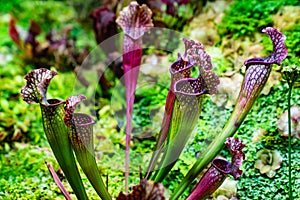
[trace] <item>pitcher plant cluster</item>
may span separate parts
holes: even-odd
[[[144,5],[140,6],[135,2],[131,2],[120,14],[116,21],[123,30],[125,34],[123,42],[123,66],[125,79],[126,97],[126,151],[124,172],[125,176],[125,191],[119,193],[117,200],[130,199],[166,199],[162,183],[175,164],[187,143],[197,124],[201,112],[203,95],[213,95],[218,93],[219,77],[212,71],[213,67],[210,55],[206,52],[204,46],[199,42],[183,38],[182,40],[185,46],[185,51],[178,54],[178,59],[170,65],[171,78],[169,90],[166,100],[164,116],[155,147],[146,172],[140,180],[140,184],[133,187],[130,194],[128,190],[129,163],[132,115],[136,87],[143,50],[142,43],[143,34],[153,27],[150,9]],[[43,67],[32,71],[25,76],[26,84],[21,91],[22,99],[28,103],[38,103],[41,109],[45,134],[56,159],[78,199],[88,199],[76,162],[77,161],[93,187],[101,199],[110,200],[115,195],[109,194],[108,189],[109,185],[105,184],[98,169],[94,153],[93,130],[94,119],[87,114],[75,112],[76,106],[87,98],[83,95],[71,96],[64,101],[57,99],[47,99],[47,89],[51,79],[58,74]],[[273,44],[273,53],[267,58],[252,58],[245,61],[246,70],[234,110],[223,129],[203,152],[170,196],[172,200],[178,199],[196,177],[202,174],[201,178],[187,198],[189,200],[205,199],[219,187],[229,174],[236,179],[240,177],[242,173],[241,166],[245,156],[242,150],[245,145],[237,138],[233,137],[254,104],[269,77],[273,64],[280,65],[287,55],[287,50],[284,44],[285,36],[275,28],[268,27],[263,30],[270,38]],[[216,157],[225,146],[229,148],[231,161]],[[70,198],[63,186],[49,166],[50,171],[66,198]],[[197,68],[198,76],[191,78],[191,68]]]

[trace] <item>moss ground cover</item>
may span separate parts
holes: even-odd
[[[78,38],[77,42],[81,48],[87,44],[95,46],[92,32],[84,29],[82,25],[73,20],[76,16],[76,12],[70,5],[60,2],[35,3],[40,9],[35,13],[29,3],[21,3],[17,1],[13,1],[0,9],[0,140],[0,199],[64,199],[50,175],[44,161],[50,161],[57,171],[58,167],[51,153],[41,126],[41,117],[38,106],[29,106],[20,99],[19,92],[24,83],[23,76],[34,67],[27,66],[17,57],[18,51],[9,37],[7,29],[9,21],[9,14],[13,14],[18,20],[19,29],[27,30],[29,18],[39,19],[45,32],[51,27],[58,29],[69,23],[75,27],[72,34]],[[289,51],[288,58],[284,65],[295,64],[299,66],[299,16],[288,27],[278,23],[281,18],[290,16],[285,11],[288,5],[296,10],[300,6],[298,1],[267,1],[263,2],[253,1],[243,1],[223,2],[228,7],[227,11],[222,11],[211,10],[217,2],[208,2],[206,11],[193,19],[196,21],[204,17],[213,22],[208,28],[217,36],[208,39],[204,37],[206,47],[212,55],[214,65],[219,76],[230,77],[235,73],[243,74],[244,70],[238,60],[245,55],[249,58],[258,51],[251,49],[251,44],[270,47],[258,52],[267,55],[272,48],[267,37],[255,37],[264,26],[278,25],[287,37],[286,44]],[[288,88],[285,82],[279,78],[279,83],[271,88],[269,93],[260,96],[236,135],[246,145],[245,149],[246,157],[242,167],[244,172],[237,182],[237,192],[236,196],[240,199],[287,199],[288,191],[288,159],[287,139],[279,134],[277,126],[277,120],[287,109],[287,95]],[[133,185],[139,183],[139,163],[147,163],[150,158],[148,154],[154,146],[157,129],[154,128],[159,122],[168,89],[168,83],[170,78],[168,74],[159,76],[152,76],[158,81],[137,91],[136,101],[133,111],[133,138],[131,142],[132,154],[132,170],[129,182]],[[99,99],[101,103],[96,109],[98,118],[95,132],[95,143],[98,166],[105,180],[108,174],[109,191],[115,197],[123,188],[124,177],[121,169],[124,162],[125,137],[123,124],[124,118],[116,118],[116,111],[109,100]],[[171,193],[204,149],[221,130],[230,114],[233,108],[215,103],[207,96],[203,101],[203,109],[197,128],[176,165],[163,183],[166,188],[166,193]],[[281,165],[272,179],[262,173],[254,166],[257,159],[257,152],[264,149],[277,150],[283,158]],[[66,99],[74,89],[75,77],[71,72],[60,73],[60,80],[54,79],[49,89],[49,97],[56,97]],[[293,195],[294,199],[300,199],[299,187],[300,183],[300,140],[295,138],[292,141],[292,161]],[[299,106],[300,92],[298,85],[293,91],[291,106]],[[96,194],[88,183],[87,179],[84,175],[83,181],[92,200],[97,198]],[[259,129],[265,129],[265,134],[260,137],[257,142],[253,142],[253,134]],[[194,22],[185,24],[184,32],[188,37],[192,30],[188,27]],[[62,178],[64,184],[73,197],[75,197],[67,183],[66,179]],[[176,55],[169,55],[171,61],[176,60]],[[224,152],[219,156],[228,157],[228,153]],[[119,102],[121,108],[125,102]],[[221,42],[227,40],[226,46]],[[280,68],[275,69],[279,74]],[[96,108],[85,108],[91,110]],[[49,12],[50,7],[53,12]],[[248,39],[252,41],[247,43]]]

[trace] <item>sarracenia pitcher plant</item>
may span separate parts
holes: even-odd
[[[108,192],[99,172],[95,158],[94,152],[93,133],[93,127],[94,121],[89,115],[82,113],[73,113],[78,103],[86,99],[86,97],[82,95],[77,96],[72,96],[67,99],[65,107],[66,113],[64,120],[68,128],[68,132],[69,138],[75,153],[78,161],[82,169],[99,196],[103,199],[110,200],[111,198]]]
[[[124,55],[125,81],[127,106],[126,142],[125,193],[120,192],[116,200],[147,199],[164,200],[164,188],[159,182],[163,181],[170,171],[179,157],[196,125],[200,115],[202,98],[204,94],[216,94],[219,81],[218,77],[212,70],[211,58],[206,52],[202,44],[193,40],[183,39],[185,46],[185,51],[183,55],[178,54],[178,59],[170,65],[171,83],[166,102],[164,117],[154,153],[148,166],[148,171],[139,185],[133,187],[132,193],[128,192],[129,145],[130,139],[132,107],[138,71],[134,68],[139,68],[142,45],[140,37],[146,30],[139,27],[132,37],[129,33],[125,33],[124,44],[129,44],[124,49]],[[55,157],[59,164],[78,199],[88,199],[78,170],[73,152],[74,151],[78,162],[100,198],[106,200],[112,200],[111,196],[99,173],[94,155],[93,132],[94,120],[86,114],[74,112],[77,104],[86,99],[84,95],[72,96],[65,101],[57,99],[47,99],[46,95],[48,86],[51,80],[58,73],[42,68],[31,71],[25,77],[27,84],[21,90],[22,99],[29,103],[39,103],[41,108],[45,133]],[[285,36],[274,28],[268,27],[263,30],[271,39],[274,47],[272,55],[266,58],[253,58],[245,61],[246,72],[235,107],[228,121],[222,131],[204,151],[170,197],[171,200],[177,200],[194,179],[208,166],[209,167],[187,199],[192,200],[205,199],[217,189],[229,173],[236,179],[243,173],[239,168],[245,155],[241,150],[244,146],[241,141],[232,137],[248,114],[264,86],[270,74],[273,64],[279,65],[287,55],[287,50],[284,44]],[[215,158],[225,145],[229,147],[232,158],[231,163],[223,159]],[[135,3],[131,3],[127,9],[141,14],[146,11]],[[191,77],[191,67],[197,67],[199,74],[196,78]],[[70,199],[62,184],[58,182],[60,188],[69,200]],[[126,18],[119,18],[119,24],[123,20],[130,20]],[[131,61],[129,56],[134,57]],[[124,30],[128,31],[124,25]]]
[[[126,144],[125,167],[125,191],[128,192],[129,159],[129,150],[131,134],[133,105],[135,97],[135,93],[142,56],[142,38],[145,32],[147,32],[153,25],[151,17],[152,13],[150,9],[144,4],[141,6],[136,2],[131,2],[128,6],[123,9],[120,14],[116,21],[118,25],[122,28],[125,34],[123,44],[123,57],[124,79],[126,91]]]
[[[230,174],[236,179],[242,174],[242,170],[239,169],[244,159],[245,155],[242,150],[245,146],[239,139],[235,138],[227,138],[225,144],[230,150],[231,158],[231,163],[226,160],[218,158],[213,159],[209,168],[202,177],[192,192],[188,197],[187,200],[200,200],[205,199],[215,191],[222,184],[226,177]]]
[[[251,109],[253,105],[260,93],[266,83],[272,69],[271,65],[274,64],[280,65],[282,61],[286,58],[287,54],[287,49],[284,43],[286,37],[280,32],[276,29],[271,27],[268,27],[262,30],[269,36],[273,44],[273,52],[271,56],[264,58],[253,58],[245,61],[246,71],[239,95],[234,109],[230,117],[225,126],[219,135],[217,135],[210,145],[206,149],[199,158],[176,189],[174,193],[170,199],[175,200],[179,198],[179,197],[193,180],[195,179],[222,149],[224,145],[226,138],[230,137],[236,132]]]
[[[28,83],[22,88],[21,93],[23,100],[29,103],[39,103],[41,108],[43,124],[44,130],[49,143],[54,155],[66,177],[68,181],[75,193],[78,199],[88,199],[77,167],[71,145],[69,141],[68,134],[68,129],[63,120],[65,113],[64,106],[66,102],[58,99],[47,99],[46,95],[49,84],[51,80],[58,73],[43,68],[34,70],[26,75],[25,79]]]
[[[162,157],[160,161],[159,170],[150,178],[160,183],[173,167],[176,162],[195,127],[199,118],[201,110],[202,95],[207,94],[214,94],[218,92],[216,88],[219,83],[219,80],[217,76],[212,70],[212,65],[210,56],[206,53],[202,44],[193,40],[183,39],[185,46],[185,52],[183,56],[179,54],[177,60],[171,64],[170,70],[171,76],[171,83],[166,102],[165,111],[162,127],[157,141],[156,148],[152,156],[148,169],[147,178],[157,163],[159,157]],[[192,67],[198,67],[199,75],[195,78],[190,77]],[[165,148],[163,154],[161,148]]]
[[[44,129],[47,138],[54,155],[65,175],[78,199],[88,199],[83,183],[78,170],[73,152],[74,151],[77,159],[82,169],[99,196],[104,200],[111,200],[111,196],[110,196],[98,170],[94,155],[93,132],[93,128],[94,120],[88,115],[81,113],[74,113],[76,107],[78,103],[86,99],[86,97],[82,95],[74,96],[69,97],[65,102],[58,99],[47,99],[46,95],[48,86],[51,80],[57,73],[44,68],[40,68],[32,71],[25,76],[27,83],[22,89],[21,92],[22,98],[28,103],[40,103],[42,114]],[[62,185],[59,185],[60,189],[63,191]],[[65,191],[63,195],[67,195]]]

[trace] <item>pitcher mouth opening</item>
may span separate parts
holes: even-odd
[[[50,107],[54,107],[65,103],[65,101],[58,99],[47,99],[47,102],[50,104],[46,105],[42,103],[41,105],[43,106]]]
[[[215,159],[211,162],[212,166],[214,166],[216,169],[225,174],[229,174],[231,172],[230,167],[230,163],[227,161],[223,159],[215,158],[217,159]]]
[[[89,115],[82,113],[74,113],[73,118],[75,127],[76,126],[81,126],[79,127],[88,126],[94,124],[95,124],[95,122]]]

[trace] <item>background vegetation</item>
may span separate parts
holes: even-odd
[[[69,24],[73,27],[71,36],[76,38],[76,46],[82,50],[87,44],[92,49],[97,47],[91,27],[91,21],[86,19],[91,9],[101,5],[101,2],[87,1],[86,6],[79,11],[79,3],[71,3],[52,1],[21,1],[15,0],[6,3],[0,7],[0,193],[0,199],[64,199],[51,177],[43,161],[48,160],[59,172],[59,168],[52,155],[41,126],[41,115],[38,106],[29,105],[22,101],[19,92],[24,83],[23,76],[35,67],[24,63],[20,56],[20,52],[9,37],[8,30],[10,16],[14,16],[21,34],[25,35],[31,18],[41,24],[42,32],[37,39],[44,41],[45,34],[52,29],[59,31]],[[236,77],[244,73],[243,61],[247,58],[269,54],[272,49],[271,42],[261,31],[265,26],[273,26],[280,29],[287,37],[286,43],[289,53],[284,65],[299,65],[300,43],[300,6],[298,1],[294,0],[266,1],[208,1],[204,7],[200,7],[190,22],[182,18],[182,13],[193,13],[194,6],[187,6],[185,10],[180,10],[177,17],[183,22],[181,27],[175,27],[188,37],[202,42],[211,56],[216,71],[221,78],[221,83],[227,84],[216,97],[205,97],[203,105],[203,110],[196,130],[187,147],[169,176],[163,183],[166,187],[167,193],[172,191],[200,154],[203,149],[223,127],[233,108],[236,85],[240,83]],[[246,158],[243,164],[243,174],[237,182],[236,191],[233,187],[233,193],[219,192],[214,195],[225,194],[228,198],[235,196],[240,199],[287,199],[288,190],[287,145],[287,138],[280,134],[276,122],[287,108],[287,85],[281,78],[280,67],[275,67],[266,89],[258,100],[236,135],[246,144]],[[139,182],[139,163],[147,163],[148,155],[155,143],[155,137],[159,127],[169,83],[168,66],[176,59],[177,53],[168,54],[150,49],[148,53],[164,60],[164,73],[141,73],[140,79],[149,78],[155,83],[141,86],[138,90],[134,110],[134,137],[132,141],[133,157],[131,161],[133,170],[130,181],[132,185]],[[94,116],[98,118],[95,130],[95,142],[98,164],[104,178],[107,173],[110,191],[116,196],[123,188],[123,164],[125,147],[122,114],[119,113],[125,105],[121,98],[112,105],[110,100],[98,97],[100,104],[86,110],[95,110]],[[257,157],[257,152],[263,149],[278,150],[283,159],[281,166],[276,172],[275,176],[270,178],[254,167]],[[66,98],[72,93],[76,79],[73,72],[59,72],[59,76],[54,78],[49,90],[50,97]],[[292,172],[294,184],[293,193],[295,199],[300,199],[300,142],[299,138],[292,138]],[[299,85],[293,89],[292,105],[299,106],[300,93]],[[85,184],[92,199],[96,199],[95,193],[83,175]],[[263,135],[254,137],[259,129],[265,130]],[[174,19],[169,16],[160,16],[167,22]],[[71,190],[62,175],[66,188]],[[220,156],[226,157],[227,153],[223,152]],[[145,55],[145,59],[150,55]]]

